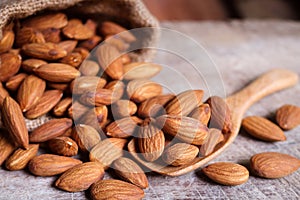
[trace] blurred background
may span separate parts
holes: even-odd
[[[300,0],[143,0],[146,5],[147,5],[149,10],[161,21],[170,20],[217,20],[240,19],[283,19],[300,20]]]

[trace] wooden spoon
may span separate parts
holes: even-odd
[[[136,138],[131,140],[128,145],[128,150],[134,158],[146,167],[153,171],[163,175],[174,176],[178,176],[187,173],[196,169],[204,165],[212,160],[227,148],[234,140],[238,134],[243,116],[249,107],[259,100],[268,95],[277,91],[296,85],[298,81],[298,76],[296,73],[283,69],[274,69],[262,75],[249,85],[240,91],[229,97],[225,99],[229,107],[231,112],[232,126],[232,132],[226,137],[226,141],[217,149],[211,154],[205,157],[199,157],[194,159],[194,161],[187,165],[175,167],[173,166],[165,166],[158,162],[148,162],[141,158],[138,152],[136,142]]]

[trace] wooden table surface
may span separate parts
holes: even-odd
[[[235,21],[233,22],[199,22],[163,23],[162,27],[173,29],[185,34],[203,46],[203,52],[207,52],[215,65],[213,70],[207,66],[197,66],[193,67],[201,74],[195,74],[189,70],[190,63],[183,59],[175,59],[174,55],[159,51],[155,61],[166,66],[162,72],[155,80],[167,84],[174,92],[179,92],[190,87],[197,88],[210,89],[207,95],[216,94],[223,96],[229,95],[243,87],[256,77],[270,69],[277,68],[283,68],[290,69],[300,74],[300,23],[283,21]],[[146,191],[145,199],[300,199],[300,171],[284,178],[273,180],[264,179],[251,176],[248,182],[242,185],[233,187],[221,186],[210,181],[199,170],[179,177],[165,177],[155,174],[149,174],[149,187]],[[0,169],[0,200],[21,199],[86,199],[86,193],[69,193],[61,191],[51,186],[56,178],[52,177],[45,178],[33,176],[25,171],[12,172]],[[239,163],[248,166],[250,157],[254,154],[266,151],[272,151],[286,153],[300,158],[300,127],[286,133],[287,141],[274,143],[266,143],[254,139],[242,131],[232,145],[220,156],[214,161],[229,161]],[[262,100],[250,108],[246,115],[253,115],[266,116],[272,119],[277,108],[284,104],[294,104],[300,106],[300,84],[295,87],[272,95]],[[202,57],[196,49],[175,38],[169,37],[161,41],[160,47],[172,45],[184,51],[192,63]],[[106,174],[104,178],[110,178]],[[175,70],[170,74],[173,67]]]

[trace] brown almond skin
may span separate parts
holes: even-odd
[[[73,51],[77,45],[78,41],[76,40],[63,40],[65,41],[61,41],[59,44],[58,42],[58,46],[66,51],[67,53],[68,54],[72,52],[73,52]],[[85,59],[85,57],[82,58]]]
[[[148,186],[148,181],[146,176],[144,172],[137,163],[130,159],[128,158],[122,157],[120,158],[119,158],[113,162],[112,167],[113,168],[115,173],[123,180],[133,184],[143,189],[146,189]]]
[[[74,110],[73,115],[75,118],[76,119],[81,118],[78,120],[76,120],[76,124],[77,123],[88,125],[96,129],[96,130],[101,132],[100,130],[106,125],[107,121],[108,114],[108,110],[107,106],[103,105],[93,108],[88,108],[86,112],[85,113],[81,113],[85,111],[85,107],[82,107],[81,104],[76,104],[81,106],[76,108],[75,107],[74,105]]]
[[[30,119],[34,119],[39,117],[47,113],[59,102],[63,95],[62,91],[60,90],[47,90],[49,91],[45,91],[43,95],[35,105],[28,110],[25,114],[26,118]]]
[[[0,41],[0,54],[4,53],[8,51],[12,48],[14,42],[15,36],[14,32],[10,30],[3,30],[2,37]]]
[[[97,130],[90,126],[84,124],[81,124],[77,125],[73,128],[71,136],[75,140],[79,147],[81,151],[86,152],[88,152],[96,145],[101,141],[101,139],[100,135]]]
[[[78,151],[78,146],[76,142],[70,138],[69,137],[61,136],[59,137],[57,137],[48,141],[48,146],[51,151],[55,154],[61,155],[64,156],[73,156],[77,155]]]
[[[112,35],[119,34],[119,35],[123,40],[130,43],[136,40],[135,36],[130,32],[126,29],[118,24],[115,23],[110,21],[104,21],[99,28],[99,30],[102,34],[106,36],[108,35]],[[118,33],[122,33],[120,34]]]
[[[284,177],[289,175],[298,170],[300,166],[300,161],[299,159],[286,154],[279,153],[275,152],[263,152],[265,153],[260,153],[255,155],[251,157],[250,162],[250,166],[253,173],[258,176],[265,178],[271,178],[271,179]]]
[[[67,54],[67,52],[59,46],[57,44],[51,43],[47,42],[49,43],[34,43],[26,44],[22,46],[22,52],[27,55],[32,57],[35,58],[52,61],[52,60],[56,60],[65,57]]]
[[[159,73],[161,71],[162,67],[159,65],[154,63],[138,62],[133,62],[131,63],[126,65],[125,64],[123,69],[124,71],[124,77],[122,77],[126,80],[143,79],[149,79],[153,77]]]
[[[170,115],[181,115],[186,116],[194,109],[202,104],[202,99],[204,94],[203,90],[188,90],[179,94],[172,100],[166,105],[166,113]]]
[[[165,144],[165,137],[163,132],[159,129],[152,123],[151,123],[150,119],[147,119],[143,121],[142,127],[139,128],[138,140],[138,144],[139,150],[142,154],[145,160],[151,162],[152,162],[158,159],[162,154],[164,150]]]
[[[34,157],[35,157],[37,153],[39,148],[39,144],[30,144],[27,150],[24,150],[20,148],[15,151],[6,161],[5,165],[7,169],[12,171],[15,170],[20,170],[25,168],[30,160]]]
[[[137,105],[133,102],[129,100],[121,99],[114,103],[111,107],[114,119],[115,118],[121,118],[128,117],[135,114],[137,110]]]
[[[243,166],[238,164],[226,162],[217,162],[219,163],[214,163],[207,166],[202,170],[206,176],[207,176],[212,180],[223,185],[228,185],[232,186],[239,185],[244,183],[248,181],[249,175],[249,171]]]
[[[200,152],[202,156],[206,156],[212,153],[217,145],[224,140],[224,136],[220,130],[218,129],[212,128],[208,130],[210,131],[209,132],[207,137],[203,144],[201,145]]]
[[[47,82],[47,86],[50,88],[63,91],[67,93],[67,94],[70,93],[70,84],[68,83],[59,83],[51,82]]]
[[[134,135],[136,129],[138,124],[137,123],[138,119],[135,118],[138,118],[134,116],[132,117],[127,117],[114,121],[107,126],[106,129],[106,134],[111,137],[118,138],[127,138],[133,135]]]
[[[1,73],[0,76],[0,81],[5,82],[11,77],[13,76],[19,71],[21,64],[22,59],[20,55],[16,55],[12,53],[5,53],[0,55],[0,61],[1,59],[0,68]]]
[[[80,43],[78,46],[81,47],[88,49],[90,51],[91,51],[98,45],[102,38],[99,36],[95,35],[90,38]]]
[[[83,163],[80,160],[68,157],[55,155],[51,154],[41,154],[41,155],[34,157],[29,163],[28,168],[31,173],[37,176],[52,176],[60,174],[77,165]]]
[[[35,69],[44,64],[47,64],[47,62],[43,60],[39,59],[27,59],[23,61],[21,66],[23,70],[29,73],[32,73],[34,69]]]
[[[60,29],[54,28],[49,28],[41,30],[41,34],[42,33],[45,40],[45,42],[59,43],[61,40],[61,35],[60,37],[61,32]]]
[[[26,44],[31,43],[45,43],[45,40],[43,34],[39,31],[33,28],[28,27],[24,27],[20,29],[17,32],[15,43],[18,47],[21,47]]]
[[[59,177],[55,183],[55,186],[59,188],[60,189],[70,192],[77,192],[81,191],[86,190],[95,182],[103,178],[105,172],[103,167],[100,163],[94,162],[86,162],[73,167],[65,172]]]
[[[8,136],[7,130],[1,129],[0,130],[0,153],[1,151],[0,158],[0,167],[3,163],[10,155],[14,150],[15,148],[15,146],[10,139],[10,138],[6,137]]]
[[[22,147],[20,148],[26,149],[29,147],[28,130],[27,130],[24,118],[20,107],[18,103],[10,97],[6,97],[4,100],[2,107],[2,120],[4,125],[8,131],[11,138],[12,138],[15,143],[17,147]]]
[[[80,72],[78,70],[71,66],[66,64],[58,63],[52,63],[48,64],[45,64],[41,66],[36,69],[34,69],[34,73],[38,76],[48,81],[55,82],[60,82],[58,83],[65,82],[70,82],[76,78],[80,76]]]
[[[73,52],[69,54],[60,60],[60,62],[66,64],[70,65],[74,67],[76,67],[80,66],[80,65],[82,62],[83,61],[82,56],[81,54],[76,52]]]
[[[63,34],[67,37],[71,39],[83,40],[91,38],[94,34],[94,32],[90,29],[84,25],[83,25],[81,20],[75,19],[71,19],[70,21],[69,19],[67,26],[63,28]]]
[[[58,117],[61,117],[67,114],[67,111],[70,106],[71,106],[72,102],[72,98],[71,97],[67,97],[65,98],[60,100],[53,109],[53,114]]]
[[[156,119],[156,123],[158,127],[162,127],[162,130],[167,134],[187,143],[198,145],[202,145],[204,142],[208,134],[208,130],[207,126],[206,126],[197,120],[193,118],[182,116],[184,117],[169,115],[162,115]]]
[[[140,188],[132,184],[123,181],[117,180],[109,179],[107,180],[102,180],[98,181],[91,186],[91,196],[93,200],[104,200],[108,199],[127,200],[135,200],[142,199],[144,196],[144,191]]]
[[[276,119],[277,123],[282,129],[286,130],[290,130],[300,125],[300,107],[293,105],[284,105],[278,109],[276,113]]]
[[[36,143],[39,142],[44,142],[54,138],[62,135],[66,130],[72,126],[72,120],[67,118],[62,118],[60,119],[53,119],[47,122],[35,129],[33,131],[30,135],[29,138],[30,142]]]
[[[170,165],[177,166],[179,166],[187,164],[191,162],[195,159],[199,152],[199,148],[193,145],[192,145],[185,143],[177,143],[167,148],[162,155],[162,160],[166,163]]]
[[[83,76],[96,76],[98,73],[100,69],[100,67],[97,62],[89,60],[84,60],[80,66],[79,70]]]
[[[67,17],[65,14],[61,13],[56,13],[52,14],[46,14],[32,17],[22,22],[22,25],[26,27],[32,27],[38,29],[56,28],[58,29],[62,28],[67,25],[68,22]]]
[[[11,91],[16,91],[19,87],[23,81],[28,75],[24,73],[20,73],[10,78],[6,83],[6,88],[10,90]]]
[[[108,138],[106,139],[101,141],[95,146],[94,146],[90,152],[89,159],[90,157],[90,161],[95,161],[99,162],[103,165],[105,169],[109,167],[113,161],[123,156],[123,149],[127,141],[126,139],[114,138]]]
[[[5,97],[9,96],[9,94],[7,90],[3,87],[2,82],[0,82],[0,109],[2,106],[3,102],[5,98]]]
[[[286,140],[286,136],[285,136],[283,131],[275,124],[265,118],[257,116],[251,116],[243,119],[242,123],[242,127],[246,130],[245,131],[254,137],[265,141],[272,142],[280,141],[284,141]]]
[[[200,105],[200,106],[195,108],[189,115],[189,117],[199,120],[202,124],[208,125],[208,123],[211,117],[211,110],[209,104],[205,104],[207,103]]]
[[[30,75],[25,78],[20,87],[18,90],[17,97],[17,99],[20,105],[22,111],[25,112],[27,111],[34,106],[43,95],[44,91],[45,91],[46,85],[45,81],[33,75]]]
[[[97,89],[102,88],[106,85],[107,81],[104,79],[99,77],[91,76],[81,76],[72,81],[70,88],[72,92],[72,94],[83,94],[84,92],[91,91],[96,91]]]

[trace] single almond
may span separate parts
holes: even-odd
[[[117,101],[121,98],[122,94],[115,92],[112,90],[103,88],[99,88],[94,92],[89,91],[84,93],[80,98],[80,102],[86,105],[91,106],[95,105],[96,106],[104,105],[108,105],[112,104]]]
[[[49,60],[56,60],[65,57],[67,54],[67,52],[57,44],[51,43],[47,42],[49,43],[34,43],[26,44],[22,46],[22,50],[24,53],[25,54],[34,58]]]
[[[144,172],[137,163],[130,159],[125,157],[120,157],[122,158],[119,158],[113,162],[112,167],[113,168],[115,173],[123,180],[133,184],[139,187],[144,189],[148,187],[148,181],[146,176]]]
[[[71,127],[67,129],[60,137],[71,137],[72,135],[72,133],[73,127]],[[75,142],[77,143],[76,140]]]
[[[281,153],[273,152],[263,152],[265,153],[260,153],[255,155],[251,157],[250,161],[250,165],[253,172],[257,175],[261,177],[268,178],[279,178],[287,176],[298,170],[300,166],[300,161],[299,159],[289,155]]]
[[[15,75],[19,70],[21,65],[21,61],[22,59],[20,55],[16,55],[12,53],[5,53],[0,55],[0,70],[1,72],[0,77],[0,81],[5,82],[11,77]]]
[[[194,109],[202,104],[202,100],[204,92],[202,91],[204,90],[188,90],[179,94],[172,100],[166,105],[166,113],[170,115],[179,115],[186,116]]]
[[[161,95],[162,91],[162,86],[159,84],[149,80],[145,79],[137,79],[129,82],[127,86],[127,91],[128,97],[132,100],[137,103],[140,103],[152,97],[156,96]]]
[[[78,46],[81,47],[88,49],[90,51],[91,51],[99,44],[102,39],[100,36],[96,35],[95,35],[90,38],[80,43]]]
[[[159,115],[160,114],[166,114],[162,112],[164,111],[164,106],[176,96],[172,94],[167,94],[165,95],[161,95],[150,98],[140,104],[138,110],[138,114],[139,116],[144,118],[149,117],[155,117]]]
[[[57,137],[48,141],[48,146],[49,148],[54,154],[66,156],[73,156],[77,155],[78,151],[78,146],[75,141],[68,137],[62,136],[58,137]]]
[[[28,168],[31,173],[37,176],[52,176],[60,174],[77,165],[83,163],[80,160],[68,157],[55,155],[51,154],[41,154],[41,155],[34,157],[29,163]]]
[[[135,62],[125,65],[124,66],[124,77],[122,77],[126,80],[141,79],[149,79],[153,77],[158,74],[161,70],[162,68],[160,65],[152,63],[140,62]]]
[[[100,32],[104,35],[113,35],[118,34],[118,36],[122,38],[125,41],[130,43],[135,41],[136,39],[134,35],[126,29],[123,27],[113,22],[109,21],[104,21],[99,28]]]
[[[139,132],[137,142],[139,149],[140,152],[143,156],[146,161],[152,162],[158,159],[162,154],[164,150],[165,144],[165,140],[164,133],[153,124],[150,119],[146,119],[143,123],[139,130]]]
[[[90,60],[84,60],[81,64],[79,70],[83,76],[96,76],[98,73],[100,69],[100,67],[97,62]]]
[[[70,82],[74,79],[80,76],[80,72],[78,70],[71,66],[66,64],[58,63],[48,63],[50,64],[45,64],[41,66],[36,69],[34,69],[34,73],[38,76],[48,81],[55,82]]]
[[[71,106],[72,102],[72,98],[71,97],[68,97],[61,99],[56,105],[53,109],[53,114],[58,117],[61,117],[67,114],[67,111],[70,106]]]
[[[108,138],[104,140],[99,142],[97,145],[92,148],[89,155],[90,161],[96,161],[101,163],[104,167],[104,168],[108,168],[114,160],[115,160],[123,156],[123,148],[124,148],[127,141],[126,139],[114,138]]]
[[[182,141],[192,144],[198,145],[202,145],[204,142],[208,134],[208,130],[207,126],[206,126],[197,120],[189,117],[184,117],[168,115],[162,115],[156,119],[156,123],[158,124],[158,127],[162,127],[163,131],[171,136],[175,137]]]
[[[28,110],[25,114],[26,118],[30,119],[34,119],[39,117],[47,113],[59,102],[63,95],[62,91],[60,90],[47,90],[49,91],[45,91],[43,95],[35,105]]]
[[[192,145],[185,143],[177,143],[167,148],[162,155],[162,160],[166,163],[170,165],[177,166],[188,164],[194,160],[198,154],[199,152],[199,148],[193,145]]]
[[[131,116],[135,114],[137,110],[137,105],[133,102],[129,100],[128,100],[123,99],[119,100],[113,104],[112,104],[111,108],[112,112],[114,118],[122,118]]]
[[[91,126],[97,130],[100,131],[102,127],[103,128],[107,121],[108,114],[108,110],[106,106],[105,105],[101,105],[101,106],[90,108],[89,109],[81,118],[77,120],[78,123],[85,124]],[[73,116],[80,118],[78,117],[81,115],[81,110],[79,110],[78,113],[74,113],[73,111]],[[76,112],[78,111],[76,110],[75,110]],[[77,116],[78,114],[79,116]]]
[[[5,98],[5,97],[9,96],[9,95],[8,91],[4,88],[1,81],[0,82],[0,109],[1,109],[3,102]]]
[[[14,32],[11,30],[4,30],[2,34],[2,37],[0,41],[0,54],[4,53],[8,51],[12,48],[14,42],[15,36]]]
[[[120,200],[133,200],[142,199],[144,196],[144,191],[140,188],[137,186],[133,185],[133,184],[118,180],[110,179],[106,180],[102,180],[98,181],[92,185],[90,190],[92,199],[95,200],[117,199]]]
[[[80,66],[82,62],[83,61],[82,56],[81,54],[76,52],[73,52],[64,57],[59,61],[62,63],[67,64],[71,66],[76,67],[76,68]]]
[[[48,14],[36,16],[30,18],[21,23],[23,24],[22,25],[26,27],[32,27],[38,29],[56,28],[58,29],[62,28],[68,24],[67,16],[65,14],[61,13],[55,13],[53,14]]]
[[[47,122],[35,129],[31,133],[29,137],[30,142],[35,142],[33,143],[40,142],[44,142],[54,138],[62,135],[66,130],[72,126],[72,120],[67,118],[62,118],[60,119],[53,119]]]
[[[54,28],[49,28],[41,30],[41,32],[43,35],[44,39],[46,42],[59,43],[61,40],[61,33],[60,29]]]
[[[94,32],[88,27],[82,24],[81,20],[76,19],[72,19],[71,21],[70,19],[66,27],[63,28],[62,31],[65,36],[71,39],[83,40],[91,38],[94,34]]]
[[[91,76],[82,76],[73,80],[70,87],[72,94],[82,94],[86,92],[92,92],[97,90],[98,89],[102,88],[106,85],[107,81],[104,79],[99,77]]]
[[[242,123],[242,127],[243,127],[245,131],[254,137],[265,141],[273,142],[278,141],[282,141],[286,140],[286,137],[284,133],[277,125],[265,118],[257,116],[251,116],[243,119]]]
[[[205,140],[203,145],[201,145],[200,152],[201,155],[203,156],[207,156],[212,153],[217,145],[224,140],[224,137],[222,133],[219,129],[212,128],[210,129],[209,130],[208,135],[206,139]]]
[[[20,73],[16,75],[11,77],[6,83],[6,88],[10,90],[11,91],[16,91],[19,87],[23,81],[28,75],[25,73]]]
[[[24,60],[22,63],[22,69],[29,73],[32,73],[34,69],[35,69],[41,66],[42,65],[46,64],[48,63],[43,60],[39,59],[26,59],[28,60]]]
[[[17,31],[16,38],[15,42],[18,47],[21,47],[26,44],[33,43],[45,43],[45,40],[43,34],[39,31],[33,28],[29,27],[23,27]]]
[[[209,119],[210,121],[211,114],[211,110],[209,104],[203,103],[205,104],[201,104],[198,108],[197,106],[189,115],[189,117],[199,120],[200,122],[206,125],[208,125]]]
[[[72,52],[73,52],[73,49],[74,51],[76,47],[78,42],[77,40],[63,40],[65,41],[60,41],[62,42],[58,43],[58,46],[66,51],[67,53],[68,54]],[[82,56],[83,60],[84,59],[86,58]]]
[[[10,136],[13,140],[15,143],[17,147],[22,147],[20,148],[26,149],[29,147],[28,130],[27,130],[25,122],[21,109],[19,105],[15,100],[10,97],[6,97],[3,102],[2,107],[2,120],[4,125],[8,131]]]
[[[238,164],[226,162],[217,162],[219,163],[214,163],[207,166],[202,170],[206,176],[207,176],[212,180],[223,185],[231,185],[229,186],[239,185],[244,183],[248,181],[249,175],[249,171],[243,166]]]
[[[6,161],[5,165],[7,169],[12,170],[20,170],[25,168],[31,159],[35,157],[38,151],[39,147],[39,145],[37,144],[31,144],[27,147],[29,148],[26,150],[20,148],[15,151],[14,152]]]
[[[285,130],[289,130],[294,128],[300,125],[300,107],[292,105],[284,105],[277,110],[276,115],[276,120],[278,124],[281,128]]]
[[[8,133],[6,133],[6,130],[2,129],[0,129],[0,153],[1,151],[0,158],[0,166],[2,165],[5,160],[9,157],[14,150],[15,148],[14,144],[12,142],[8,136]]]
[[[115,121],[109,124],[106,128],[106,134],[111,137],[118,138],[127,138],[134,135],[138,124],[139,119],[137,117],[133,116],[134,117],[126,117]]]
[[[18,90],[17,97],[17,99],[20,105],[22,111],[25,112],[27,111],[35,105],[43,95],[44,91],[45,91],[46,85],[45,81],[33,75],[30,75],[25,78],[20,87]]]
[[[59,83],[51,82],[47,82],[47,86],[50,88],[58,90],[64,91],[68,93],[70,92],[70,84],[68,83]]]
[[[79,147],[81,151],[86,152],[88,152],[96,145],[101,141],[101,139],[100,135],[97,130],[90,126],[83,124],[79,124],[74,127],[71,134],[73,139],[75,140]]]

